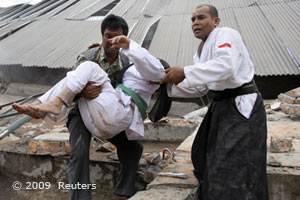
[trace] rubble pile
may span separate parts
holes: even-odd
[[[285,93],[281,93],[278,97],[278,99],[281,103],[280,108],[284,113],[291,115],[300,116],[300,87],[299,87]]]

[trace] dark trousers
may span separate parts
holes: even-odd
[[[213,101],[203,121],[195,138],[192,148],[192,160],[195,170],[195,174],[199,182],[198,195],[198,200],[265,200],[269,199],[268,192],[266,166],[266,141],[267,135],[266,116],[261,96],[258,92],[258,96],[251,115],[249,119],[245,118],[238,110],[235,102],[235,98],[220,99],[219,101]]]
[[[78,182],[81,184],[90,184],[89,169],[89,151],[90,147],[91,133],[87,129],[84,124],[79,111],[78,108],[73,108],[70,112],[68,116],[67,126],[70,132],[70,143],[71,147],[70,162],[68,171],[69,181],[70,184],[77,184]],[[141,157],[143,150],[143,146],[140,141],[129,141],[124,131],[108,140],[117,147],[117,151],[120,164],[120,175],[119,175],[115,190],[115,194],[129,197],[135,194],[136,190],[134,185],[136,178],[139,161]],[[91,194],[90,190],[86,189],[76,190],[78,189],[70,189],[70,200],[91,200]]]

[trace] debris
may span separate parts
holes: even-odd
[[[276,101],[272,104],[271,105],[271,109],[276,111],[280,110],[280,108],[281,102],[277,101]]]
[[[266,108],[266,113],[269,114],[275,114],[275,111],[269,108],[267,110]]]
[[[282,112],[278,112],[272,111],[275,113],[267,115],[267,120],[270,121],[278,121],[283,118],[290,116]]]
[[[279,99],[281,103],[280,108],[282,111],[283,112],[292,116],[294,115],[296,116],[300,116],[300,87],[294,89],[284,93],[282,93],[279,95],[278,96],[278,101]]]
[[[300,116],[300,104],[281,104],[281,110],[285,113],[291,115]]]
[[[288,104],[293,104],[295,99],[295,98],[289,96],[285,94],[282,93],[278,95],[278,100],[279,98],[280,102]]]
[[[285,167],[281,169],[283,170],[281,171],[287,172],[290,170],[286,167]]]
[[[184,119],[190,119],[194,118],[201,117],[203,118],[207,112],[208,108],[209,107],[204,107],[202,108],[197,110],[189,113],[183,116]]]
[[[7,143],[13,141],[19,140],[20,138],[15,136],[14,134],[11,134],[7,136],[0,140],[0,144],[5,143]]]
[[[148,163],[146,159],[142,158],[141,158],[139,162],[139,165],[144,166],[146,166]]]
[[[285,93],[287,95],[293,98],[297,98],[300,97],[300,87],[296,88]]]
[[[165,148],[162,153],[162,158],[163,160],[167,159],[169,163],[173,163],[176,162],[175,157],[174,159],[175,155],[174,152],[167,148]],[[167,155],[165,154],[168,153]]]
[[[35,131],[29,131],[21,136],[23,137],[21,138],[26,139],[33,139],[35,135]]]
[[[158,173],[159,176],[170,177],[185,179],[186,179],[188,178],[186,174],[185,173],[175,172],[162,172]]]
[[[275,167],[280,167],[281,165],[281,163],[280,162],[275,159],[277,158],[275,158],[272,156],[271,155],[270,162],[269,160],[268,165]]]
[[[108,155],[107,154],[107,158],[108,160],[119,161],[118,156],[116,153],[112,153]]]
[[[275,153],[280,153],[292,151],[293,147],[293,145],[292,143],[293,139],[291,138],[283,138],[273,139],[273,137],[271,137],[270,140],[271,140],[270,147],[270,152]]]
[[[104,152],[114,152],[116,151],[116,147],[109,142],[105,143],[100,145],[98,145],[94,147],[95,149],[95,151]]]
[[[156,165],[161,162],[161,158],[159,153],[155,152],[153,153],[145,153],[145,159],[148,163]]]

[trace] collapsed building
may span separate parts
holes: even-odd
[[[200,42],[193,36],[190,26],[190,20],[191,14],[196,6],[203,3],[209,3],[214,5],[218,8],[222,26],[232,27],[240,32],[252,58],[255,68],[255,80],[258,87],[265,99],[276,99],[279,94],[289,91],[300,86],[300,40],[298,36],[300,31],[299,0],[242,0],[237,1],[207,0],[196,1],[166,0],[162,1],[156,0],[52,0],[48,1],[44,0],[34,5],[22,4],[0,9],[0,68],[1,92],[5,95],[13,95],[8,97],[13,101],[26,97],[42,93],[63,77],[75,64],[78,53],[87,49],[90,44],[101,41],[100,25],[103,18],[108,14],[113,14],[121,16],[127,21],[130,29],[129,37],[136,41],[156,56],[165,60],[172,66],[182,66],[192,64],[192,57]],[[274,181],[270,185],[271,194],[278,199],[294,199],[299,198],[300,194],[293,189],[299,187],[299,164],[295,160],[299,153],[296,147],[298,143],[300,136],[296,133],[299,127],[289,120],[290,115],[297,121],[297,113],[285,115],[282,112],[271,110],[268,116],[271,131],[276,132],[275,136],[267,138],[273,152],[268,158],[270,180]],[[69,148],[67,140],[64,136],[67,132],[64,126],[58,127],[56,132],[41,124],[39,129],[37,125],[29,123],[27,128],[19,129],[19,135],[26,133],[27,140],[23,141],[20,151],[30,155],[36,155],[40,156],[35,172],[27,172],[22,176],[47,178],[55,182],[60,177],[65,177],[67,160],[59,160],[60,156],[68,156]],[[182,198],[192,198],[193,189],[196,183],[191,176],[187,150],[190,145],[187,141],[186,147],[181,147],[177,153],[177,161],[183,160],[179,165],[169,165],[171,172],[183,170],[188,177],[187,179],[172,179],[174,186],[172,190],[164,174],[147,188],[152,192],[156,190],[161,191],[160,185],[167,185],[170,195],[184,194]],[[174,142],[180,143],[198,127],[198,117],[196,121],[177,121],[182,129],[172,124],[172,120],[165,125],[151,124],[147,125],[149,135],[154,136],[151,141],[162,140],[164,132],[162,127],[176,127],[179,131],[175,133],[168,128],[166,132],[173,136],[185,133]],[[105,164],[100,167],[98,158],[91,162],[95,173],[102,170],[109,175],[116,173],[116,170],[106,170],[117,166],[114,156],[110,160],[113,164],[100,159]],[[6,170],[13,169],[12,165],[7,165],[9,158],[25,161],[28,156],[19,157],[9,151],[16,153],[14,148],[5,147],[7,153],[2,153],[0,161],[1,167],[6,163]],[[145,189],[145,184],[153,180],[162,166],[152,168],[154,172],[140,177],[140,189]],[[140,165],[149,167],[158,162],[160,155],[147,155]],[[51,136],[44,142],[37,137],[46,133],[61,133],[62,141],[52,141]],[[175,114],[178,118],[183,113],[202,108],[206,102],[200,99],[197,106],[191,105],[189,109],[184,108]],[[11,124],[10,118],[3,118],[0,122],[4,129]],[[287,136],[281,137],[278,131],[286,131],[291,130]],[[277,123],[280,119],[284,119],[287,125],[281,126]],[[21,169],[15,169],[16,173],[22,173]],[[179,185],[183,185],[187,190],[180,189]],[[31,157],[29,162],[34,162],[35,157]],[[101,183],[112,187],[112,183]],[[54,144],[49,147],[49,140]],[[52,155],[58,163],[53,162]],[[285,197],[279,197],[283,192]],[[34,132],[29,131],[30,126]],[[293,182],[292,186],[287,182]],[[147,195],[146,191],[141,195]],[[50,173],[55,175],[50,177]],[[274,105],[273,101],[270,106]]]

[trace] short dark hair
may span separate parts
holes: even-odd
[[[200,8],[206,6],[209,8],[209,11],[212,18],[216,17],[220,17],[218,15],[218,11],[216,7],[212,5],[207,4],[203,4],[198,6],[195,8]]]
[[[101,28],[101,32],[103,36],[105,29],[115,30],[121,28],[122,28],[123,32],[123,35],[127,36],[128,34],[128,25],[125,20],[121,17],[111,14],[110,14],[102,21]]]

